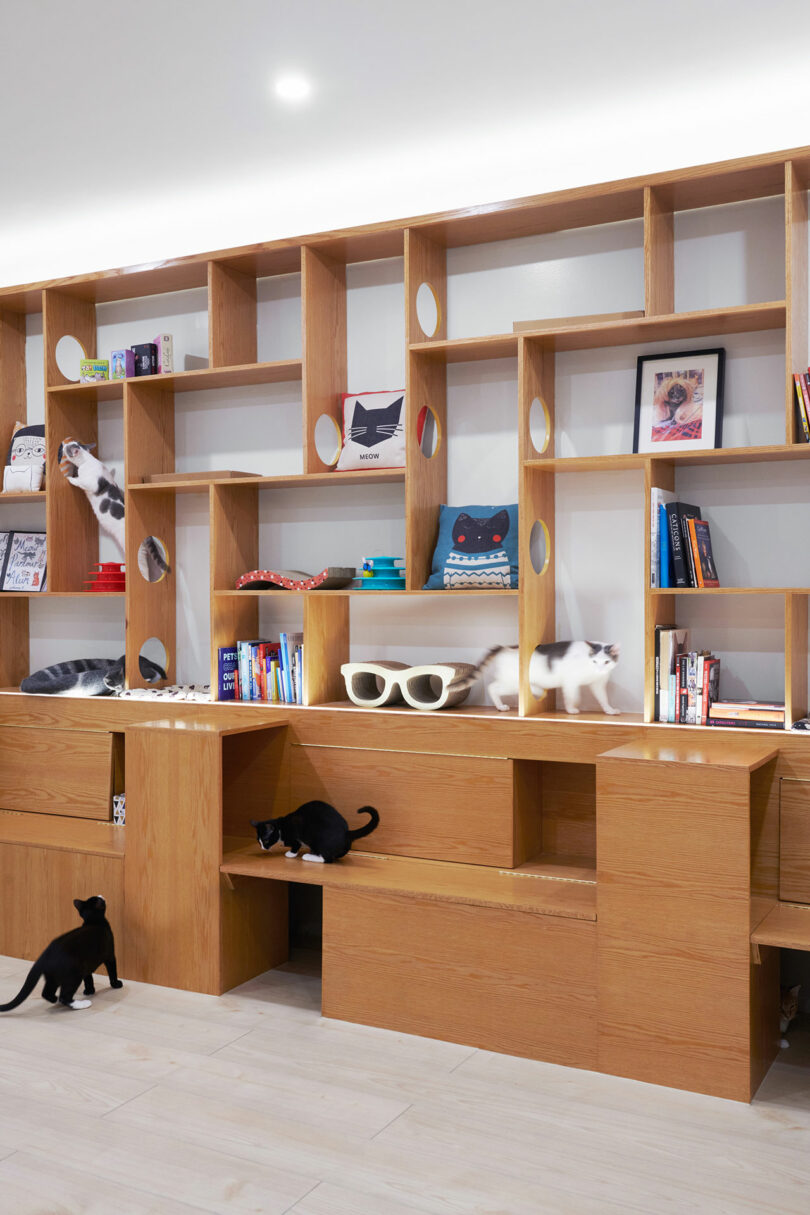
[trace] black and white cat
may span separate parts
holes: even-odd
[[[65,439],[61,446],[59,456],[59,467],[70,483],[84,491],[101,528],[114,540],[125,560],[125,507],[124,494],[115,480],[115,471],[111,470],[93,455],[88,446],[73,439]],[[148,570],[147,581],[156,581],[160,574],[171,572],[163,553],[153,537],[148,536],[143,543],[144,555]]]
[[[91,1001],[74,999],[79,986],[83,982],[83,995],[88,996],[95,993],[93,974],[99,966],[105,965],[112,988],[120,988],[124,985],[118,978],[112,929],[106,918],[106,900],[98,895],[84,901],[75,898],[73,902],[83,921],[81,926],[54,939],[34,963],[29,972],[20,991],[9,1003],[0,1005],[0,1013],[19,1007],[31,993],[42,976],[46,980],[41,995],[46,1001],[81,1010],[90,1006]]]
[[[369,835],[379,824],[379,814],[373,807],[365,806],[356,812],[371,815],[370,821],[361,828],[350,830],[347,821],[334,807],[320,800],[311,800],[298,807],[294,812],[282,817],[260,821],[251,820],[251,824],[256,830],[258,842],[263,850],[268,850],[280,840],[285,844],[287,857],[296,858],[302,846],[307,849],[302,860],[331,864],[348,853],[354,840]]]
[[[20,691],[31,694],[44,694],[64,696],[102,696],[117,695],[125,686],[125,655],[117,659],[88,659],[70,660],[47,667],[33,673],[21,682]],[[140,675],[150,684],[167,679],[166,672],[157,664],[140,655],[139,660]]]
[[[607,686],[610,675],[619,658],[620,648],[618,644],[583,641],[561,641],[536,647],[530,658],[529,679],[532,694],[540,698],[546,690],[561,689],[566,711],[571,714],[579,713],[580,688],[589,686],[604,713],[613,715],[622,712],[609,704]],[[471,674],[452,685],[455,689],[471,685],[480,677],[484,678],[489,696],[498,710],[506,712],[510,707],[503,698],[519,696],[519,669],[518,646],[492,648]]]

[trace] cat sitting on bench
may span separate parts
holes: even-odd
[[[356,811],[371,815],[370,821],[361,828],[350,830],[347,821],[334,807],[320,800],[312,800],[301,805],[294,812],[282,817],[260,821],[251,820],[251,824],[256,830],[258,842],[263,850],[268,850],[280,840],[285,844],[287,858],[296,858],[302,846],[307,849],[302,860],[332,864],[348,853],[354,840],[370,834],[379,824],[379,813],[368,805]]]
[[[12,1001],[0,1006],[1,1013],[18,1007],[30,995],[39,979],[44,976],[45,982],[41,995],[48,1001],[75,1009],[90,1007],[91,1001],[74,999],[80,983],[84,983],[83,994],[87,996],[95,993],[93,973],[100,965],[105,964],[112,988],[121,988],[124,984],[118,979],[112,930],[106,918],[106,900],[101,896],[93,896],[87,900],[74,899],[74,906],[83,920],[83,925],[54,939],[34,963],[20,991]]]

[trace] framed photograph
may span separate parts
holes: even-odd
[[[669,450],[687,451],[719,448],[722,444],[722,419],[725,351],[721,348],[639,356],[637,366],[633,451],[664,454]]]

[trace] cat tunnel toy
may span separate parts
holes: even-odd
[[[454,689],[453,684],[474,673],[476,669],[475,665],[464,663],[438,663],[413,666],[391,660],[353,662],[342,664],[341,670],[349,699],[360,708],[377,708],[393,704],[404,700],[410,707],[421,710],[436,710],[460,705],[468,696],[472,686]]]

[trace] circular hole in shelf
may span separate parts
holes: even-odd
[[[314,439],[316,452],[319,458],[325,465],[332,467],[337,463],[340,453],[342,442],[341,430],[337,420],[329,414],[323,414],[317,419],[314,430]]]
[[[544,454],[548,447],[551,435],[551,427],[549,414],[545,403],[540,397],[534,397],[531,403],[529,414],[529,424],[530,436],[532,444],[538,454]]]
[[[437,416],[430,406],[425,405],[420,410],[417,417],[417,440],[421,453],[427,458],[433,458],[440,447],[441,441],[441,430]]]
[[[139,546],[137,561],[140,574],[148,583],[156,583],[162,580],[170,570],[170,566],[168,550],[162,540],[153,534],[144,538]]]
[[[80,378],[80,360],[86,357],[86,353],[81,343],[74,337],[70,335],[64,335],[58,341],[55,348],[55,361],[60,372],[68,381],[77,382]]]
[[[427,282],[421,282],[416,294],[416,312],[419,325],[426,337],[432,338],[438,330],[441,322],[441,310],[437,295],[431,284]]]
[[[139,655],[139,663],[141,678],[147,683],[155,683],[166,679],[169,665],[169,657],[166,647],[159,638],[154,636],[147,639],[140,648]]]
[[[537,576],[545,573],[549,564],[551,553],[551,543],[549,534],[546,524],[541,520],[536,520],[532,526],[529,542],[529,550],[532,567]]]

